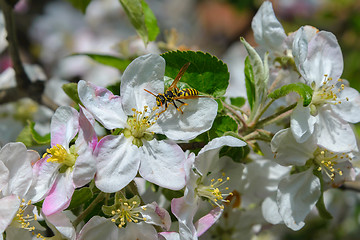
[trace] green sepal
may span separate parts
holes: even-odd
[[[103,54],[85,53],[76,53],[71,55],[72,56],[86,56],[99,63],[105,65],[113,67],[117,69],[122,72],[126,69],[126,68],[131,62],[131,60],[122,58],[115,56]]]
[[[68,84],[63,84],[62,87],[63,91],[77,104],[80,104],[81,101],[80,101],[78,93],[78,87],[77,83],[66,83]]]
[[[156,18],[152,11],[144,0],[119,0],[131,23],[145,44],[146,46],[149,41],[154,41],[159,32],[160,32],[158,27]]]
[[[295,92],[298,93],[303,100],[303,106],[305,107],[309,105],[311,103],[312,99],[313,91],[310,86],[300,82],[296,82],[298,83],[293,83],[286,85],[285,85],[280,88],[275,90],[267,96],[273,99],[277,99],[282,97],[285,96],[291,92]]]
[[[79,207],[84,203],[93,197],[93,194],[90,188],[88,187],[82,187],[84,188],[77,189],[75,190],[73,195],[72,196],[70,204],[67,210],[70,210]]]
[[[85,14],[87,6],[88,6],[91,1],[92,0],[66,0],[71,3],[73,7],[79,10],[84,14]]]
[[[211,95],[215,97],[219,97],[225,94],[227,88],[229,83],[229,74],[228,70],[227,65],[216,57],[207,53],[199,51],[171,51],[160,55],[165,59],[166,63],[165,75],[174,79],[177,75],[183,65],[189,62],[191,63],[184,75],[182,76],[181,81],[187,83],[189,87],[197,89],[200,93],[205,94]]]

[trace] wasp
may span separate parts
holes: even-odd
[[[190,62],[187,63],[183,65],[183,66],[168,89],[163,93],[165,94],[160,93],[157,95],[145,89],[144,90],[149,93],[156,97],[156,102],[158,107],[162,107],[164,104],[165,108],[162,112],[158,113],[160,114],[166,111],[169,105],[169,104],[173,104],[177,110],[183,113],[182,109],[180,108],[184,105],[188,105],[188,104],[180,100],[183,99],[190,99],[202,97],[203,96],[198,96],[199,94],[198,90],[192,88],[178,89],[177,84],[180,80],[186,71],[190,64]],[[182,103],[179,107],[176,105],[176,102]]]

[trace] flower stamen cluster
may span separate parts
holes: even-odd
[[[335,105],[337,104],[341,104],[341,101],[338,100],[338,98],[337,94],[344,90],[345,86],[342,82],[343,80],[338,78],[338,82],[341,82],[340,86],[335,85],[333,84],[329,84],[332,80],[333,79],[326,74],[324,76],[324,81],[323,81],[321,86],[317,89],[315,89],[312,100],[312,104],[317,105],[325,103],[330,103]],[[335,88],[336,89],[338,90],[336,92]]]
[[[333,167],[337,164],[338,164],[338,160],[343,160],[345,159],[352,160],[347,153],[336,153],[329,151],[325,149],[320,149],[319,147],[314,154],[315,158],[314,159],[315,164],[318,165],[317,171],[322,171],[333,181],[334,181],[336,174],[337,174],[341,176],[343,175],[342,169]]]
[[[143,111],[139,111],[134,108],[132,108],[133,114],[132,116],[128,118],[127,123],[128,127],[124,130],[124,136],[128,138],[133,136],[133,140],[132,143],[137,146],[140,147],[143,145],[142,142],[143,137],[145,140],[149,141],[153,139],[153,133],[148,131],[147,129],[157,122],[158,116],[154,115],[155,107],[149,114],[148,110],[148,106],[144,106],[144,110]]]
[[[111,219],[112,222],[117,223],[119,228],[122,228],[128,222],[132,222],[137,223],[140,221],[146,221],[146,218],[142,217],[140,209],[145,210],[146,210],[146,207],[139,207],[140,202],[134,201],[130,202],[126,201],[125,202],[121,199],[119,199],[120,207],[119,205],[117,209],[110,211],[113,216]]]
[[[31,204],[31,200],[27,201],[27,203],[25,199],[21,199],[21,202],[18,210],[13,221],[17,226],[18,224],[20,228],[27,230],[33,234],[34,235],[35,235],[34,230],[35,230],[35,226],[32,226],[31,223],[33,221],[37,221],[37,216],[36,214],[32,215],[28,214],[24,215],[25,213],[26,208]],[[44,239],[44,238],[39,232],[36,237]]]
[[[229,189],[228,187],[222,188],[221,187],[221,186],[231,179],[228,177],[226,177],[225,180],[222,178],[226,176],[223,172],[223,177],[217,179],[218,180],[212,179],[210,185],[206,185],[200,184],[196,189],[198,196],[208,199],[210,203],[214,204],[222,209],[224,208],[224,204],[223,206],[222,203],[227,203],[231,200],[225,199],[229,196],[231,196],[234,194],[231,192],[227,193],[223,193],[224,191],[228,191]]]
[[[78,156],[75,149],[75,145],[71,146],[68,152],[64,147],[59,144],[56,144],[56,145],[49,149],[47,149],[47,151],[43,156],[44,159],[49,153],[52,156],[47,159],[47,162],[55,162],[57,163],[66,165],[68,167],[73,167]]]

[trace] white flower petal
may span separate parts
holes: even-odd
[[[0,191],[4,190],[3,189],[7,184],[9,180],[9,171],[2,161],[0,161]]]
[[[95,174],[96,170],[96,162],[91,149],[86,150],[88,151],[82,153],[76,160],[75,165],[73,171],[73,179],[76,189],[77,187],[81,187],[83,186],[92,180]]]
[[[2,234],[12,221],[19,208],[20,204],[20,199],[15,195],[10,195],[0,199],[0,235],[2,235]]]
[[[79,115],[77,111],[71,107],[65,106],[60,106],[55,112],[51,120],[51,146],[55,146],[57,144],[61,145],[67,149],[71,140],[75,137],[77,133],[79,128],[79,124],[78,119]]]
[[[58,212],[46,217],[46,220],[50,222],[56,229],[58,231],[62,234],[63,237],[66,237],[66,239],[74,240],[76,236],[76,233],[74,228],[71,222],[64,212]]]
[[[311,168],[303,172],[291,175],[280,182],[277,195],[277,203],[279,208],[279,212],[285,224],[290,228],[294,230],[298,230],[303,227],[305,223],[303,222],[305,218],[317,202],[321,194],[320,181],[317,177],[313,175]]]
[[[318,144],[332,151],[339,152],[344,152],[357,151],[358,149],[355,135],[350,125],[345,121],[341,119],[328,107],[324,107],[318,109],[317,122],[317,126],[316,135]]]
[[[341,104],[332,105],[332,109],[335,113],[339,115],[339,117],[350,123],[356,123],[360,121],[360,96],[359,92],[355,89],[349,87],[345,87],[344,89],[337,94],[338,98],[341,102]]]
[[[9,143],[4,146],[0,151],[0,159],[4,164],[9,171],[8,181],[7,188],[3,190],[3,194],[6,195],[14,194],[23,198],[31,186],[33,176],[32,174],[31,159],[28,159],[28,151],[23,143],[18,142],[16,143]]]
[[[265,198],[261,206],[263,216],[267,222],[268,222],[272,224],[278,224],[283,222],[281,215],[279,213],[279,209],[276,200],[276,193],[275,193],[269,197]]]
[[[141,162],[139,172],[141,176],[145,179],[162,187],[174,190],[179,190],[185,186],[185,178],[186,173],[184,168],[184,164],[186,160],[185,155],[181,148],[175,143],[170,141],[158,141],[154,139],[148,142],[144,141],[143,143],[144,145],[137,150],[142,152],[140,158]]]
[[[95,155],[97,163],[97,171],[95,179],[95,183],[98,188],[104,192],[108,192],[109,193],[119,191],[133,180],[137,173],[142,155],[140,155],[140,150],[137,146],[133,145],[131,141],[122,135],[118,136],[108,135],[99,142],[95,151]]]
[[[286,35],[284,30],[281,24],[277,19],[275,15],[272,7],[272,3],[266,0],[261,6],[258,11],[254,17],[252,21],[252,28],[254,32],[254,36],[257,43],[267,49],[279,51],[283,50],[281,46],[285,39]]]
[[[157,202],[152,202],[154,203],[144,205],[145,209],[145,210],[141,207],[142,210],[140,211],[142,216],[146,218],[145,222],[149,224],[153,224],[161,227],[165,230],[169,230],[171,225],[171,221],[170,214],[163,208],[158,206]]]
[[[119,229],[119,236],[121,236],[121,238],[117,238],[117,239],[128,240],[132,240],[136,239],[137,240],[158,240],[158,236],[157,232],[153,226],[149,224],[147,224],[143,222],[138,223],[134,223],[130,222],[131,223],[127,223],[126,228],[123,228]]]
[[[180,240],[180,236],[179,233],[175,232],[162,232],[158,234],[163,237],[166,240]]]
[[[77,237],[77,240],[89,240],[110,239],[120,239],[119,230],[117,226],[112,222],[108,219],[104,218],[105,217],[94,216],[85,224],[79,233]]]
[[[58,175],[49,193],[44,200],[42,207],[42,212],[47,216],[61,211],[65,209],[69,206],[75,187],[72,180],[72,174],[68,168],[67,172]]]
[[[307,56],[308,50],[308,43],[319,31],[317,28],[310,26],[307,25],[302,27],[293,34],[294,37],[292,47],[292,54],[293,54],[296,65],[297,66],[302,66],[301,64],[305,61]]]
[[[222,137],[216,138],[211,141],[205,146],[202,148],[195,160],[194,165],[200,173],[204,176],[210,171],[212,171],[217,168],[219,157],[219,153],[222,147],[224,146],[237,147],[241,147],[246,145],[246,143],[234,137],[228,136],[224,136]]]
[[[148,55],[141,56],[137,58],[133,61],[129,65],[124,72],[121,79],[121,85],[120,89],[123,102],[123,108],[125,112],[129,115],[133,114],[132,109],[133,107],[139,111],[143,111],[143,107],[147,105],[151,108],[156,106],[156,102],[155,97],[144,90],[145,89],[152,92],[156,95],[159,93],[164,93],[164,81],[163,79],[165,71],[165,60],[158,55],[154,54],[146,54]],[[150,103],[154,103],[151,106]]]
[[[126,126],[127,116],[123,110],[122,105],[122,101],[120,97],[113,94],[105,88],[99,87],[92,84],[88,82],[81,80],[78,84],[78,89],[79,97],[82,103],[83,103],[87,110],[91,112],[94,116],[104,127],[108,129],[123,128]]]
[[[341,76],[343,69],[343,58],[341,50],[336,38],[331,32],[321,31],[312,38],[308,44],[308,48],[307,57],[305,61],[301,65],[299,69],[301,74],[309,84],[315,81],[317,88],[321,86],[324,81],[324,74],[326,74],[330,77],[335,81]]]
[[[152,131],[165,134],[169,139],[176,140],[189,140],[194,138],[200,134],[210,129],[216,116],[217,112],[217,102],[211,98],[203,97],[205,98],[190,99],[180,100],[189,104],[181,107],[183,114],[179,111],[172,105],[168,106],[168,108],[165,112],[161,114],[155,125],[148,129]],[[181,104],[177,102],[178,108]]]
[[[58,172],[59,164],[51,162],[47,162],[46,159],[48,158],[43,158],[36,162],[33,167],[33,182],[31,187],[27,195],[28,198],[31,199],[33,203],[35,203],[41,200],[50,190],[57,176]]]
[[[293,135],[297,142],[302,143],[306,141],[313,133],[314,131],[314,127],[316,122],[316,118],[310,114],[310,108],[308,107],[303,107],[302,103],[300,100],[295,108],[292,113],[291,116],[290,124]]]
[[[287,166],[292,165],[301,166],[305,165],[306,161],[311,158],[313,158],[313,154],[317,147],[315,138],[311,137],[306,141],[302,143],[298,143],[295,139],[290,129],[289,128],[281,130],[275,134],[271,142],[271,150],[275,153],[274,160],[278,163],[282,165]]]
[[[171,210],[172,212],[178,220],[179,224],[179,232],[181,239],[188,240],[196,240],[197,236],[196,229],[193,223],[193,219],[195,214],[196,213],[199,206],[199,201],[189,202],[185,201],[185,200],[184,196],[180,198],[176,198],[172,199],[171,204]]]

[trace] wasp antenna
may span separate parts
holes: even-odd
[[[145,91],[151,94],[156,97],[157,96],[153,93],[145,89],[144,88]]]

